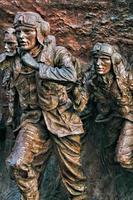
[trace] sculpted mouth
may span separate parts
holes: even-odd
[[[18,43],[22,46],[26,45],[26,42],[25,41],[21,41]]]
[[[104,73],[104,69],[97,69],[97,72],[100,73]]]
[[[103,71],[105,69],[101,68],[97,68],[98,71]]]
[[[12,50],[8,49],[5,49],[5,52],[10,52]]]

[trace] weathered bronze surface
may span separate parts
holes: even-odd
[[[77,79],[77,75],[72,56],[64,47],[56,46],[55,39],[50,36],[48,37],[53,39],[51,44],[48,40],[47,36],[49,33],[49,24],[43,20],[39,14],[32,12],[20,12],[16,14],[14,22],[15,31],[18,43],[18,47],[17,52],[14,56],[14,60],[11,64],[12,72],[10,80],[11,97],[14,90],[14,108],[15,106],[15,96],[18,95],[20,111],[21,111],[19,125],[13,130],[17,137],[12,151],[6,161],[7,164],[11,169],[21,193],[21,199],[30,200],[39,200],[39,184],[41,184],[41,172],[44,172],[45,166],[52,150],[52,148],[58,157],[62,180],[68,192],[70,199],[87,199],[86,194],[85,177],[83,174],[80,158],[81,146],[80,135],[84,133],[82,122],[78,114],[74,109],[72,99],[72,95],[73,87],[76,83]]]
[[[87,1],[75,0],[70,1],[54,0],[41,1],[25,0],[26,1],[18,0],[12,1],[4,0],[0,0],[0,23],[1,27],[0,34],[0,48],[3,52],[3,38],[5,27],[12,26],[14,16],[17,11],[27,11],[31,10],[40,13],[43,18],[51,24],[51,33],[56,36],[57,43],[62,45],[68,48],[72,54],[76,55],[80,60],[82,64],[82,70],[84,71],[90,62],[91,60],[88,54],[96,42],[106,42],[110,44],[119,46],[122,57],[124,55],[131,66],[133,61],[132,50],[133,41],[132,16],[133,5],[132,0],[103,0],[97,1],[91,0]],[[108,121],[100,123],[95,122],[96,117],[99,113],[95,112],[95,104],[89,107],[89,108],[93,106],[93,112],[89,112],[89,118],[88,120],[87,110],[82,117],[87,135],[82,138],[83,146],[81,146],[83,153],[82,159],[84,169],[87,175],[88,195],[88,199],[103,200],[115,200],[119,199],[124,200],[132,200],[133,192],[133,174],[127,170],[114,160],[116,153],[115,152],[121,128],[125,119],[119,118],[118,117]],[[6,130],[5,123],[7,116],[7,98],[5,98],[5,90],[1,87],[3,72],[0,71],[0,102],[2,113],[2,120],[0,123],[0,199],[5,200],[19,200],[19,193],[14,181],[7,177],[5,165],[4,161],[9,153],[13,141],[12,136],[12,130]],[[58,171],[58,164],[57,159],[53,154],[49,162],[43,177],[41,188],[41,200],[45,199],[50,200],[68,200],[67,196],[60,180],[61,180]]]
[[[116,160],[124,167],[129,169],[133,169],[133,162],[132,157],[133,145],[133,104],[132,93],[133,79],[133,75],[131,67],[128,67],[127,64],[119,53],[116,46],[112,46],[107,43],[96,43],[92,50],[93,63],[90,69],[86,78],[86,82],[87,88],[91,101],[93,101],[96,106],[97,113],[98,113],[95,119],[95,122],[100,123],[105,123],[108,121],[113,124],[113,120],[116,118],[123,120],[123,124],[120,131],[120,134],[116,148]],[[119,122],[118,125],[119,128]]]

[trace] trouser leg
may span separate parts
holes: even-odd
[[[7,159],[7,163],[11,168],[12,166],[14,174],[16,181],[16,182],[20,190],[22,196],[21,199],[28,200],[39,200],[38,179],[43,165],[46,165],[47,160],[51,152],[50,150],[51,148],[51,142],[45,134],[45,131],[42,126],[35,124],[27,123],[22,128],[19,133],[16,139],[15,145],[12,152]]]
[[[61,174],[63,182],[70,195],[70,199],[75,200],[85,200],[87,199],[86,192],[86,179],[83,173],[83,172],[80,160],[81,158],[81,150],[80,135],[71,135],[73,136],[68,136],[60,138],[56,137],[53,138],[55,143],[58,155],[60,167]]]
[[[120,135],[117,146],[116,151],[117,161],[120,162],[121,166],[129,169],[133,169],[133,123],[127,120],[125,120],[125,123],[123,128],[120,134]]]

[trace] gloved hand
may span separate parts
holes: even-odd
[[[37,70],[39,70],[39,63],[37,62],[36,61],[29,53],[26,53],[21,55],[21,60],[23,63],[23,64],[28,66]]]

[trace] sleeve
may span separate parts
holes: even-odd
[[[42,63],[39,64],[39,72],[40,78],[45,79],[57,81],[74,82],[76,82],[77,78],[77,74],[72,61],[72,55],[64,48],[60,48],[62,49],[57,49],[54,60],[55,62],[55,66],[49,66]]]
[[[6,58],[6,54],[5,53],[1,53],[0,56],[0,69],[3,70],[4,70],[4,63]]]

